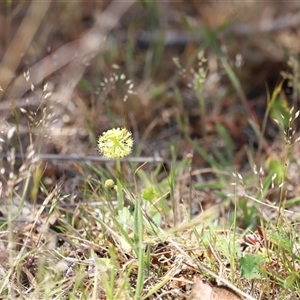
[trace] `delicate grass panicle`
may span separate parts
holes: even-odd
[[[100,86],[95,93],[99,95],[101,91],[105,93],[106,97],[109,95],[118,99],[122,99],[123,103],[127,101],[130,95],[134,95],[135,93],[133,89],[134,88],[134,84],[131,79],[127,79],[127,77],[124,73],[118,74],[114,72],[109,78],[105,77],[101,83],[100,82]],[[120,66],[119,66],[115,64],[111,67],[116,70],[120,69]]]

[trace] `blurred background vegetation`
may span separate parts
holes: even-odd
[[[3,118],[7,121],[5,110],[9,104],[19,105],[26,96],[30,100],[25,104],[41,108],[40,98],[46,81],[51,95],[47,101],[53,105],[56,122],[54,133],[46,135],[51,147],[42,151],[67,153],[90,154],[94,153],[95,143],[93,136],[113,126],[125,125],[134,131],[138,153],[149,155],[155,151],[164,152],[166,142],[183,140],[178,156],[190,150],[183,136],[188,135],[193,138],[205,138],[207,150],[217,130],[216,124],[222,124],[234,140],[236,150],[249,141],[255,143],[256,138],[249,127],[248,117],[258,123],[262,122],[267,102],[266,97],[282,79],[280,72],[285,71],[298,75],[299,27],[299,6],[297,2],[275,1],[232,2],[214,1],[139,1],[135,2],[85,1],[68,2],[50,1],[41,3],[37,1],[2,1],[0,9],[0,52],[1,56],[0,85],[3,89],[1,109]],[[203,68],[207,70],[202,88],[197,91],[190,86],[198,69],[198,51],[204,51],[205,62]],[[289,100],[297,106],[298,92],[284,83],[284,90]],[[233,73],[240,89],[231,80],[224,65],[224,59]],[[128,95],[129,79],[134,86]],[[55,130],[62,130],[55,140]],[[274,140],[274,134],[270,128],[269,133]],[[292,65],[287,64],[289,57]],[[174,63],[175,57],[179,63]]]
[[[38,153],[60,155],[97,155],[96,139],[104,130],[123,125],[133,132],[135,143],[133,156],[160,156],[167,162],[165,167],[169,168],[168,161],[185,158],[188,153],[193,155],[192,165],[194,169],[211,167],[215,170],[252,170],[255,165],[260,165],[272,157],[269,168],[282,159],[282,134],[272,118],[287,116],[291,106],[297,112],[299,96],[299,40],[300,7],[298,2],[274,1],[233,2],[191,1],[77,1],[71,2],[49,1],[8,1],[0,3],[0,84],[2,91],[0,95],[1,136],[6,142],[1,144],[4,159],[12,148],[21,157],[31,149]],[[79,171],[46,158],[40,175],[50,187],[60,180],[67,180]],[[282,85],[272,103],[273,90]],[[196,181],[210,179],[205,177],[194,176]],[[5,158],[1,164],[7,169]]]
[[[294,141],[299,141],[299,93],[300,5],[298,1],[146,1],[11,1],[0,1],[0,117],[2,202],[12,202],[16,211],[8,212],[7,205],[0,206],[1,218],[30,216],[35,229],[44,209],[46,213],[43,217],[50,229],[68,238],[79,233],[87,239],[79,241],[89,249],[91,240],[101,259],[115,255],[113,271],[128,261],[126,250],[116,259],[118,243],[106,232],[114,230],[124,243],[130,241],[142,262],[145,254],[138,243],[144,243],[142,230],[139,241],[131,239],[130,227],[135,220],[128,208],[110,223],[106,215],[113,212],[114,193],[103,188],[104,181],[116,175],[110,162],[98,163],[97,137],[103,132],[114,127],[124,126],[133,133],[134,141],[133,157],[144,161],[161,162],[154,166],[150,163],[142,167],[132,160],[123,169],[124,190],[131,210],[140,192],[144,208],[162,229],[173,229],[168,234],[176,234],[195,229],[201,223],[233,229],[234,242],[237,229],[254,230],[260,223],[280,228],[280,209],[293,207],[296,213],[299,209],[299,145]],[[231,279],[235,277],[235,252],[228,249],[227,237],[214,230],[207,242],[201,240],[208,255],[208,263],[217,270],[213,249],[217,249],[216,236],[221,239],[220,245],[228,252],[227,258],[231,263]],[[249,240],[253,245],[267,239],[264,231],[260,229],[258,236],[250,236]],[[29,206],[26,211],[26,203],[44,203],[41,213]],[[135,280],[135,265],[124,277]],[[113,248],[105,248],[104,254],[97,248],[103,241]],[[96,202],[97,210],[91,205],[81,209],[77,205]],[[293,270],[291,286],[297,281],[297,271]],[[164,247],[155,244],[152,250],[159,251]],[[141,289],[144,277],[141,273],[138,281]],[[53,248],[60,251],[63,247],[57,242]],[[156,263],[150,266],[150,251],[148,265],[156,271]],[[140,215],[140,225],[148,219]],[[26,260],[27,268],[32,267],[31,260]],[[20,244],[27,238],[25,229]],[[183,244],[191,242],[186,234]],[[204,211],[199,219],[190,219]],[[265,280],[266,291],[272,286]],[[280,248],[279,242],[274,238],[272,242]],[[167,279],[169,268],[168,263],[165,268]],[[159,280],[156,284],[157,291],[161,286]],[[278,283],[285,281],[278,275]],[[243,287],[243,282],[238,280],[239,287]],[[90,260],[90,254],[83,253]],[[9,222],[2,226],[12,226]],[[30,273],[37,275],[36,269]],[[114,285],[110,289],[113,296]]]

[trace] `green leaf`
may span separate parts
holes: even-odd
[[[158,194],[157,193],[154,187],[152,186],[144,189],[143,188],[142,194],[143,195],[141,195],[143,199],[147,201],[151,201],[155,198],[156,198]]]
[[[118,211],[118,221],[124,228],[128,227],[131,228],[133,227],[134,219],[133,215],[127,207],[122,208],[124,209]]]
[[[262,277],[260,272],[261,266],[264,262],[263,258],[261,256],[257,255],[250,254],[246,254],[244,257],[240,258],[239,262],[241,270],[241,275],[246,278],[251,280],[252,279],[261,279]]]
[[[274,99],[270,105],[270,115],[272,119],[280,125],[283,129],[287,128],[288,124],[289,124],[290,112],[290,108],[286,99],[282,98],[278,96],[279,97],[274,98]]]
[[[281,127],[281,129],[285,130],[288,125],[290,121],[290,108],[287,100],[281,97],[282,86],[282,82],[278,85],[277,85],[272,94],[272,96],[269,102],[268,101],[267,109],[268,113],[273,120]]]
[[[272,242],[290,253],[292,253],[293,244],[289,235],[283,230],[281,230],[279,229],[272,234],[271,237]]]
[[[278,159],[269,157],[266,161],[266,167],[267,167],[272,180],[274,184],[278,184],[282,183],[285,179],[287,175],[287,172],[286,167],[283,161]]]
[[[284,280],[284,284],[285,288],[290,289],[292,289],[294,284],[296,280],[299,280],[298,274],[294,273],[292,273]]]

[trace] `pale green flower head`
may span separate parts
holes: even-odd
[[[112,159],[125,157],[131,153],[133,145],[133,140],[131,132],[124,128],[114,128],[105,132],[99,137],[98,142],[98,146],[99,150],[105,158],[112,158]]]
[[[114,181],[111,179],[107,179],[105,182],[104,187],[105,185],[105,188],[109,189],[114,187],[115,185]]]

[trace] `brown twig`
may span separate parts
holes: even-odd
[[[64,161],[80,161],[85,162],[89,161],[96,162],[104,162],[108,163],[110,162],[114,162],[113,160],[98,156],[82,156],[74,154],[65,155],[55,154],[37,154],[32,156],[33,159],[40,160]],[[121,159],[122,162],[151,163],[155,163],[164,162],[163,158],[159,156],[154,156],[152,157],[128,157]],[[17,153],[13,155],[17,158],[26,159],[26,156],[21,154],[22,153]],[[8,153],[0,153],[0,158],[4,158],[8,157]]]

